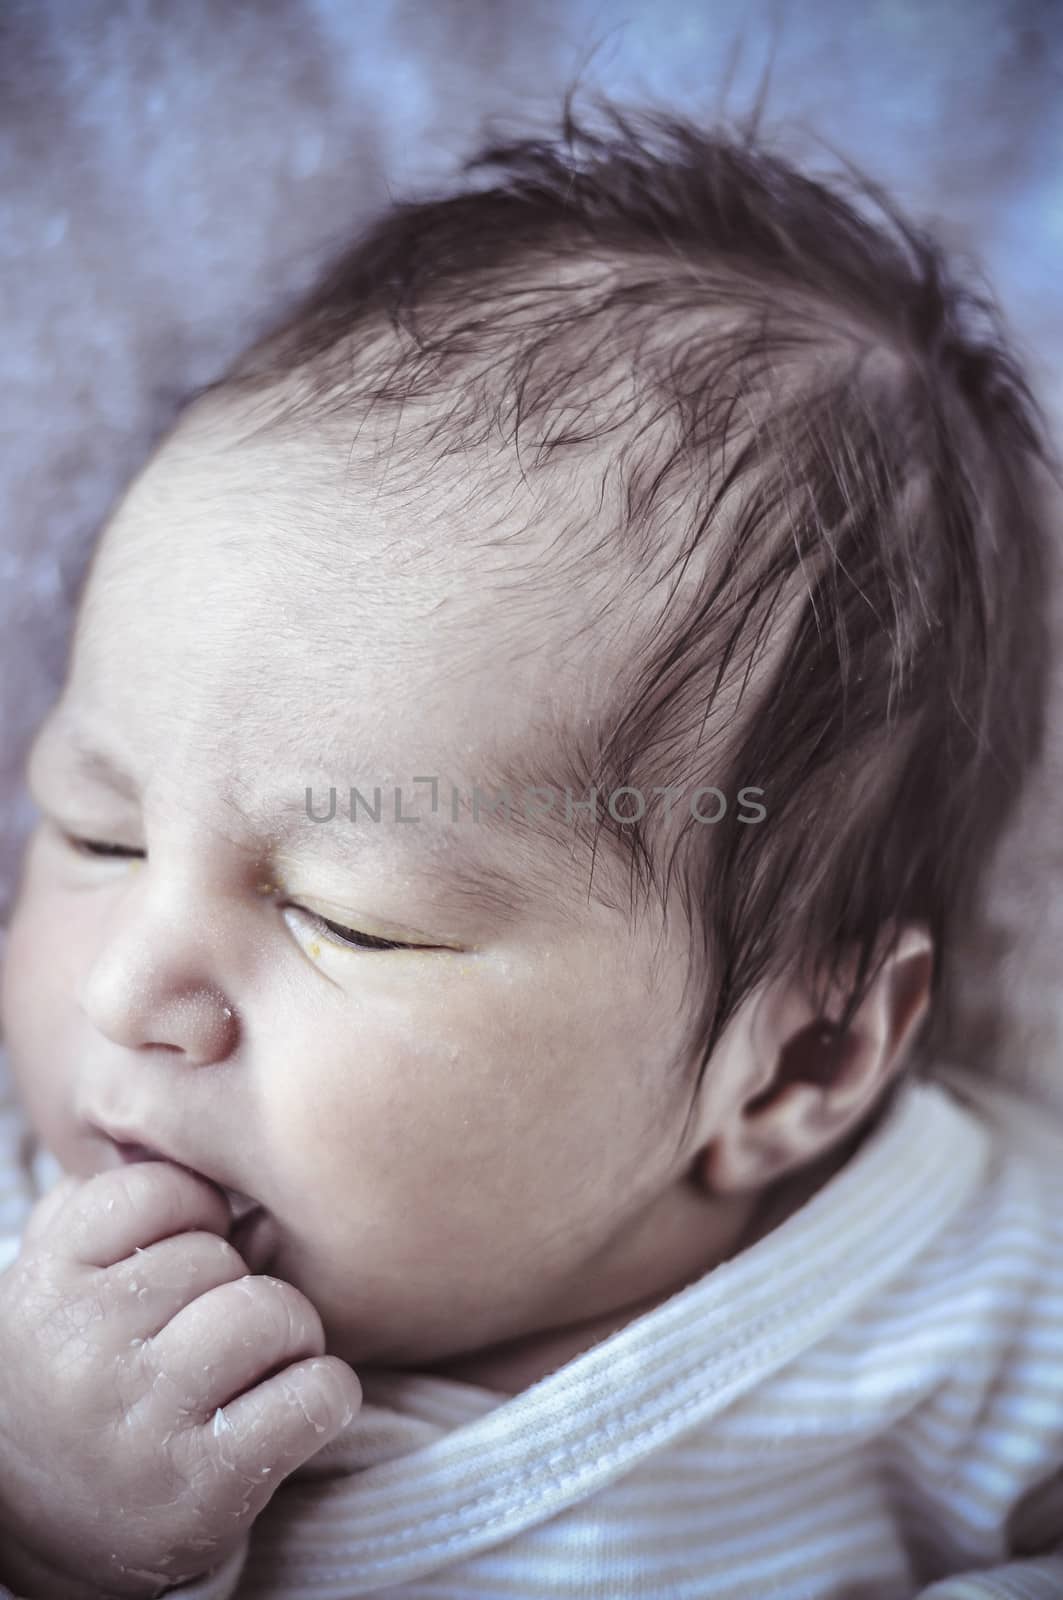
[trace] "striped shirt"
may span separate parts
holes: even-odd
[[[179,1590],[183,1600],[342,1600],[366,1594],[420,1600],[902,1600],[1063,1600],[1063,1524],[1058,1552],[1018,1561],[1007,1548],[1007,1517],[1024,1493],[1063,1464],[1063,1127],[999,1091],[970,1085],[951,1068],[933,1083],[910,1081],[854,1155],[803,1207],[754,1244],[515,1397],[460,1382],[379,1369],[362,1376],[364,1403],[349,1428],[282,1484],[230,1560]],[[10,1092],[0,1103],[0,1270],[14,1259],[27,1209],[60,1173],[51,1156],[35,1147]]]

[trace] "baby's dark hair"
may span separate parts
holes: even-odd
[[[302,374],[301,409],[399,411],[417,401],[434,401],[430,437],[441,458],[500,434],[516,445],[522,469],[608,456],[607,487],[620,514],[586,557],[624,553],[640,606],[676,576],[610,716],[594,721],[595,747],[573,751],[572,774],[602,793],[715,785],[732,804],[713,827],[681,808],[663,828],[658,807],[623,822],[605,808],[594,824],[643,888],[677,889],[699,953],[693,1042],[703,1070],[728,1019],[763,979],[801,973],[820,1012],[845,1029],[906,922],[925,923],[936,945],[931,1011],[910,1058],[914,1067],[949,1049],[954,1020],[952,960],[1010,813],[1042,746],[1049,658],[1046,607],[1053,472],[1044,425],[988,290],[960,280],[938,243],[855,169],[815,180],[768,147],[756,117],[722,131],[659,112],[627,112],[599,99],[600,127],[577,121],[568,96],[558,137],[489,142],[463,169],[472,177],[457,193],[393,206],[331,269],[298,310],[223,381],[253,391]],[[762,789],[760,822],[732,803],[743,785]],[[727,722],[701,746],[707,720],[723,706]],[[537,448],[531,463],[518,450],[534,424]]]

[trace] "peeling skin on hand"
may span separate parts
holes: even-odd
[[[253,1475],[244,1471],[233,1461],[226,1456],[223,1448],[219,1448],[219,1459],[222,1465],[232,1473],[241,1476],[246,1484],[253,1487],[258,1485],[263,1479],[272,1475],[273,1469],[266,1465]],[[222,1407],[218,1407],[212,1417],[211,1430],[214,1437],[221,1440],[234,1431],[232,1422]],[[251,1501],[246,1497],[237,1515],[243,1515]]]
[[[292,1383],[284,1384],[284,1392],[291,1404],[299,1408],[308,1422],[312,1424],[316,1433],[322,1433],[326,1431],[327,1423],[320,1423],[313,1417],[307,1409],[304,1396],[300,1385]]]
[[[160,1595],[168,1588],[172,1586],[172,1575],[149,1569],[138,1569],[122,1565],[118,1569],[124,1577],[132,1577],[142,1581],[160,1585],[159,1593]]]

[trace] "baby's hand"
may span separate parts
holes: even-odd
[[[83,1181],[67,1178],[31,1214],[18,1259],[0,1278],[0,1580],[16,1587],[31,1580],[42,1600],[81,1596],[152,1596],[209,1571],[236,1548],[281,1482],[339,1432],[361,1404],[361,1386],[349,1365],[328,1355],[317,1310],[296,1288],[275,1278],[248,1275],[245,1261],[224,1238],[231,1219],[223,1194],[207,1181],[163,1160],[129,1165]]]

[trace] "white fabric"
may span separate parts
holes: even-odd
[[[1063,1130],[991,1091],[965,1105],[961,1077],[951,1087],[911,1083],[850,1162],[801,1210],[758,1243],[516,1397],[465,1384],[386,1370],[361,1373],[365,1403],[348,1429],[279,1489],[242,1550],[216,1572],[181,1589],[187,1600],[337,1600],[376,1594],[435,1600],[485,1597],[706,1600],[1027,1600],[1063,1596],[1063,1550],[1038,1562],[1009,1562],[1004,1522],[1019,1498],[1063,1459]],[[34,1147],[11,1100],[0,1113],[5,1152],[0,1218],[8,1261],[38,1183],[56,1178],[58,1167]]]

